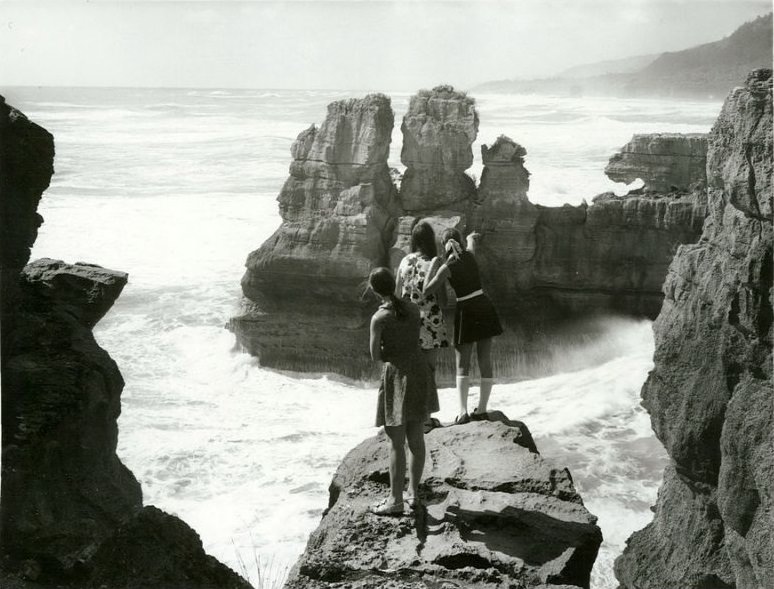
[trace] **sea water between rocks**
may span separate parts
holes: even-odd
[[[98,340],[117,362],[126,381],[119,424],[119,455],[142,483],[145,501],[180,516],[199,532],[207,551],[257,582],[260,574],[267,587],[293,565],[326,506],[328,484],[342,457],[363,438],[374,434],[375,389],[329,375],[286,374],[261,368],[255,359],[234,349],[234,337],[222,327],[237,308],[244,261],[281,223],[275,199],[289,171],[291,143],[302,129],[323,122],[329,101],[366,94],[350,91],[12,88],[4,91],[7,101],[55,135],[56,172],[38,210],[45,219],[32,256],[94,263],[130,273],[130,280],[119,300],[94,331]],[[592,576],[593,588],[615,588],[612,563],[630,533],[649,522],[666,457],[639,402],[639,391],[652,365],[653,341],[650,322],[610,317],[598,320],[591,338],[559,340],[542,378],[495,386],[491,406],[527,423],[543,455],[569,468],[589,510],[598,516],[605,540]],[[527,148],[526,167],[531,171],[531,201],[546,205],[577,204],[607,190],[622,190],[602,174],[608,158],[638,132],[709,132],[721,103],[663,100],[480,95],[476,96],[481,122],[471,174],[481,177],[480,147],[504,133]],[[390,92],[396,116],[390,164],[400,169],[400,125],[410,94]],[[455,412],[455,391],[442,389],[440,420],[450,422]]]

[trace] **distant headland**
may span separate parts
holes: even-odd
[[[717,41],[696,46],[680,51],[615,59],[570,68],[555,76],[528,80],[508,79],[485,82],[471,89],[479,93],[550,94],[579,96],[586,95],[605,95],[627,97],[676,97],[721,100],[750,71],[756,68],[772,68],[772,12],[740,26],[729,36]]]

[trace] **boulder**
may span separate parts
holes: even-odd
[[[251,585],[238,575],[204,552],[201,540],[196,532],[179,519],[151,506],[146,506],[130,520],[120,526],[112,536],[100,546],[90,564],[93,569],[90,578],[90,586],[96,588],[108,587],[112,589],[180,588],[193,589],[251,589]]]
[[[623,146],[620,152],[612,156],[605,170],[605,174],[612,180],[629,184],[639,178],[645,183],[643,189],[647,192],[688,192],[696,185],[703,186],[706,182],[707,134],[654,133],[652,134],[635,134],[630,142]]]
[[[666,277],[663,306],[654,326],[656,346],[653,369],[642,390],[643,404],[650,414],[653,429],[666,448],[677,476],[665,477],[663,494],[674,498],[659,500],[653,524],[634,535],[616,565],[616,575],[624,588],[644,587],[640,580],[659,570],[697,571],[718,577],[718,586],[763,587],[774,586],[774,534],[771,523],[774,464],[774,430],[772,426],[772,277],[772,164],[773,160],[771,70],[758,70],[749,75],[745,86],[731,91],[709,136],[707,163],[709,217],[699,243],[680,247]],[[714,550],[695,551],[697,532],[682,523],[699,498],[718,538]],[[661,583],[689,588],[710,587],[701,575],[687,574],[679,583]],[[654,534],[658,529],[662,549],[654,551],[648,538]],[[678,482],[692,492],[674,492]]]
[[[434,429],[426,436],[427,460],[421,490],[424,505],[396,517],[374,516],[368,507],[389,494],[389,441],[383,433],[360,444],[346,456],[331,482],[329,506],[318,529],[311,535],[307,548],[291,572],[286,587],[290,589],[305,587],[395,588],[458,586],[481,588],[510,586],[533,587],[564,585],[588,587],[591,568],[602,538],[594,516],[585,509],[568,470],[550,464],[539,455],[524,423],[511,421],[501,414],[492,413],[492,420]]]

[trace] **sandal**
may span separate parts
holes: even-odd
[[[368,510],[375,515],[381,516],[402,515],[404,510],[404,506],[403,502],[399,503],[389,503],[389,499],[385,499],[372,506]]]
[[[470,415],[470,419],[473,421],[481,421],[488,420],[488,416],[487,412],[479,412],[477,407]]]
[[[454,423],[458,425],[463,425],[469,423],[471,419],[468,413],[463,413],[462,415],[458,415],[455,419]]]

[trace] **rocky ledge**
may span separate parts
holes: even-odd
[[[383,433],[361,443],[347,455],[331,482],[329,506],[318,529],[310,537],[306,550],[291,572],[286,589],[347,587],[351,589],[468,587],[476,589],[510,587],[589,587],[590,572],[602,539],[595,516],[588,512],[574,487],[569,470],[552,465],[539,455],[527,427],[494,411],[490,421],[434,429],[426,436],[427,460],[421,489],[424,505],[397,517],[374,516],[367,508],[389,494],[389,441]]]
[[[41,218],[35,210],[53,172],[54,137],[0,99],[0,152],[2,156],[0,179],[2,282],[2,502],[0,506],[0,586],[16,589],[50,586],[129,588],[169,587],[250,589],[248,583],[204,552],[198,535],[180,520],[149,506],[143,507],[141,485],[116,455],[120,398],[124,383],[117,365],[95,340],[91,330],[108,311],[127,283],[127,274],[84,263],[70,264],[46,258],[27,264]]]
[[[650,414],[652,427],[671,458],[660,491],[653,522],[630,538],[624,554],[616,561],[615,573],[623,588],[754,589],[774,586],[774,383],[772,379],[773,268],[772,185],[774,154],[772,135],[772,70],[757,70],[728,97],[708,138],[707,165],[709,218],[699,243],[681,247],[669,269],[664,288],[664,304],[654,326],[656,344],[655,365],[642,390],[643,404]]]

